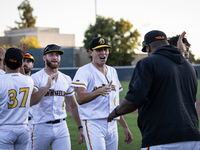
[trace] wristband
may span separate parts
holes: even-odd
[[[79,132],[82,127],[83,129],[83,126],[79,126],[78,128]]]
[[[117,106],[114,110],[116,116],[120,116],[116,111],[116,109],[120,106]]]

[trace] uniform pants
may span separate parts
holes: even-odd
[[[30,135],[30,131],[28,125],[1,125],[0,128],[0,150],[27,150],[28,148],[29,139]]]
[[[45,123],[35,124],[30,125],[30,131],[31,129],[30,135],[31,137],[29,143],[29,150],[48,150],[50,145],[51,145],[52,149],[55,150],[71,150],[71,144],[70,137],[67,125],[65,120],[61,122],[54,124],[49,124]]]
[[[200,141],[189,141],[187,142],[181,142],[166,144],[161,145],[151,146],[148,148],[143,148],[140,150],[199,150],[200,148]]]
[[[117,123],[115,120],[111,122],[109,122],[108,124],[107,119],[97,119],[95,120],[84,120],[83,123],[83,128],[86,142],[87,148],[89,150],[118,150],[118,132]]]

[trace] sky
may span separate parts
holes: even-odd
[[[35,27],[52,27],[59,28],[61,34],[75,34],[75,45],[78,47],[83,46],[84,33],[88,28],[90,24],[94,26],[96,14],[102,16],[106,18],[112,18],[116,21],[118,21],[122,18],[127,21],[131,22],[133,25],[132,31],[137,29],[141,35],[140,41],[142,42],[145,34],[149,31],[154,30],[160,30],[166,33],[168,37],[174,36],[180,34],[184,31],[186,31],[186,37],[191,45],[191,50],[196,59],[200,57],[199,43],[200,39],[200,17],[199,0],[139,0],[29,0],[30,4],[34,8],[33,15],[37,17]],[[0,27],[0,36],[4,36],[4,31],[9,30],[8,26],[12,27],[16,27],[15,21],[21,21],[19,16],[19,12],[17,8],[24,0],[0,0],[0,20],[1,18]],[[137,53],[141,53],[141,46],[139,49],[134,51]]]

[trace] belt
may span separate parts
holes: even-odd
[[[49,121],[45,123],[47,124],[54,124],[59,123],[64,120],[66,119],[64,117],[63,119],[53,120],[55,121]]]

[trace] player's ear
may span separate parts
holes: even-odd
[[[44,54],[43,58],[44,62],[46,60],[46,56]]]
[[[94,51],[90,50],[89,51],[90,56],[92,56],[92,52]]]

